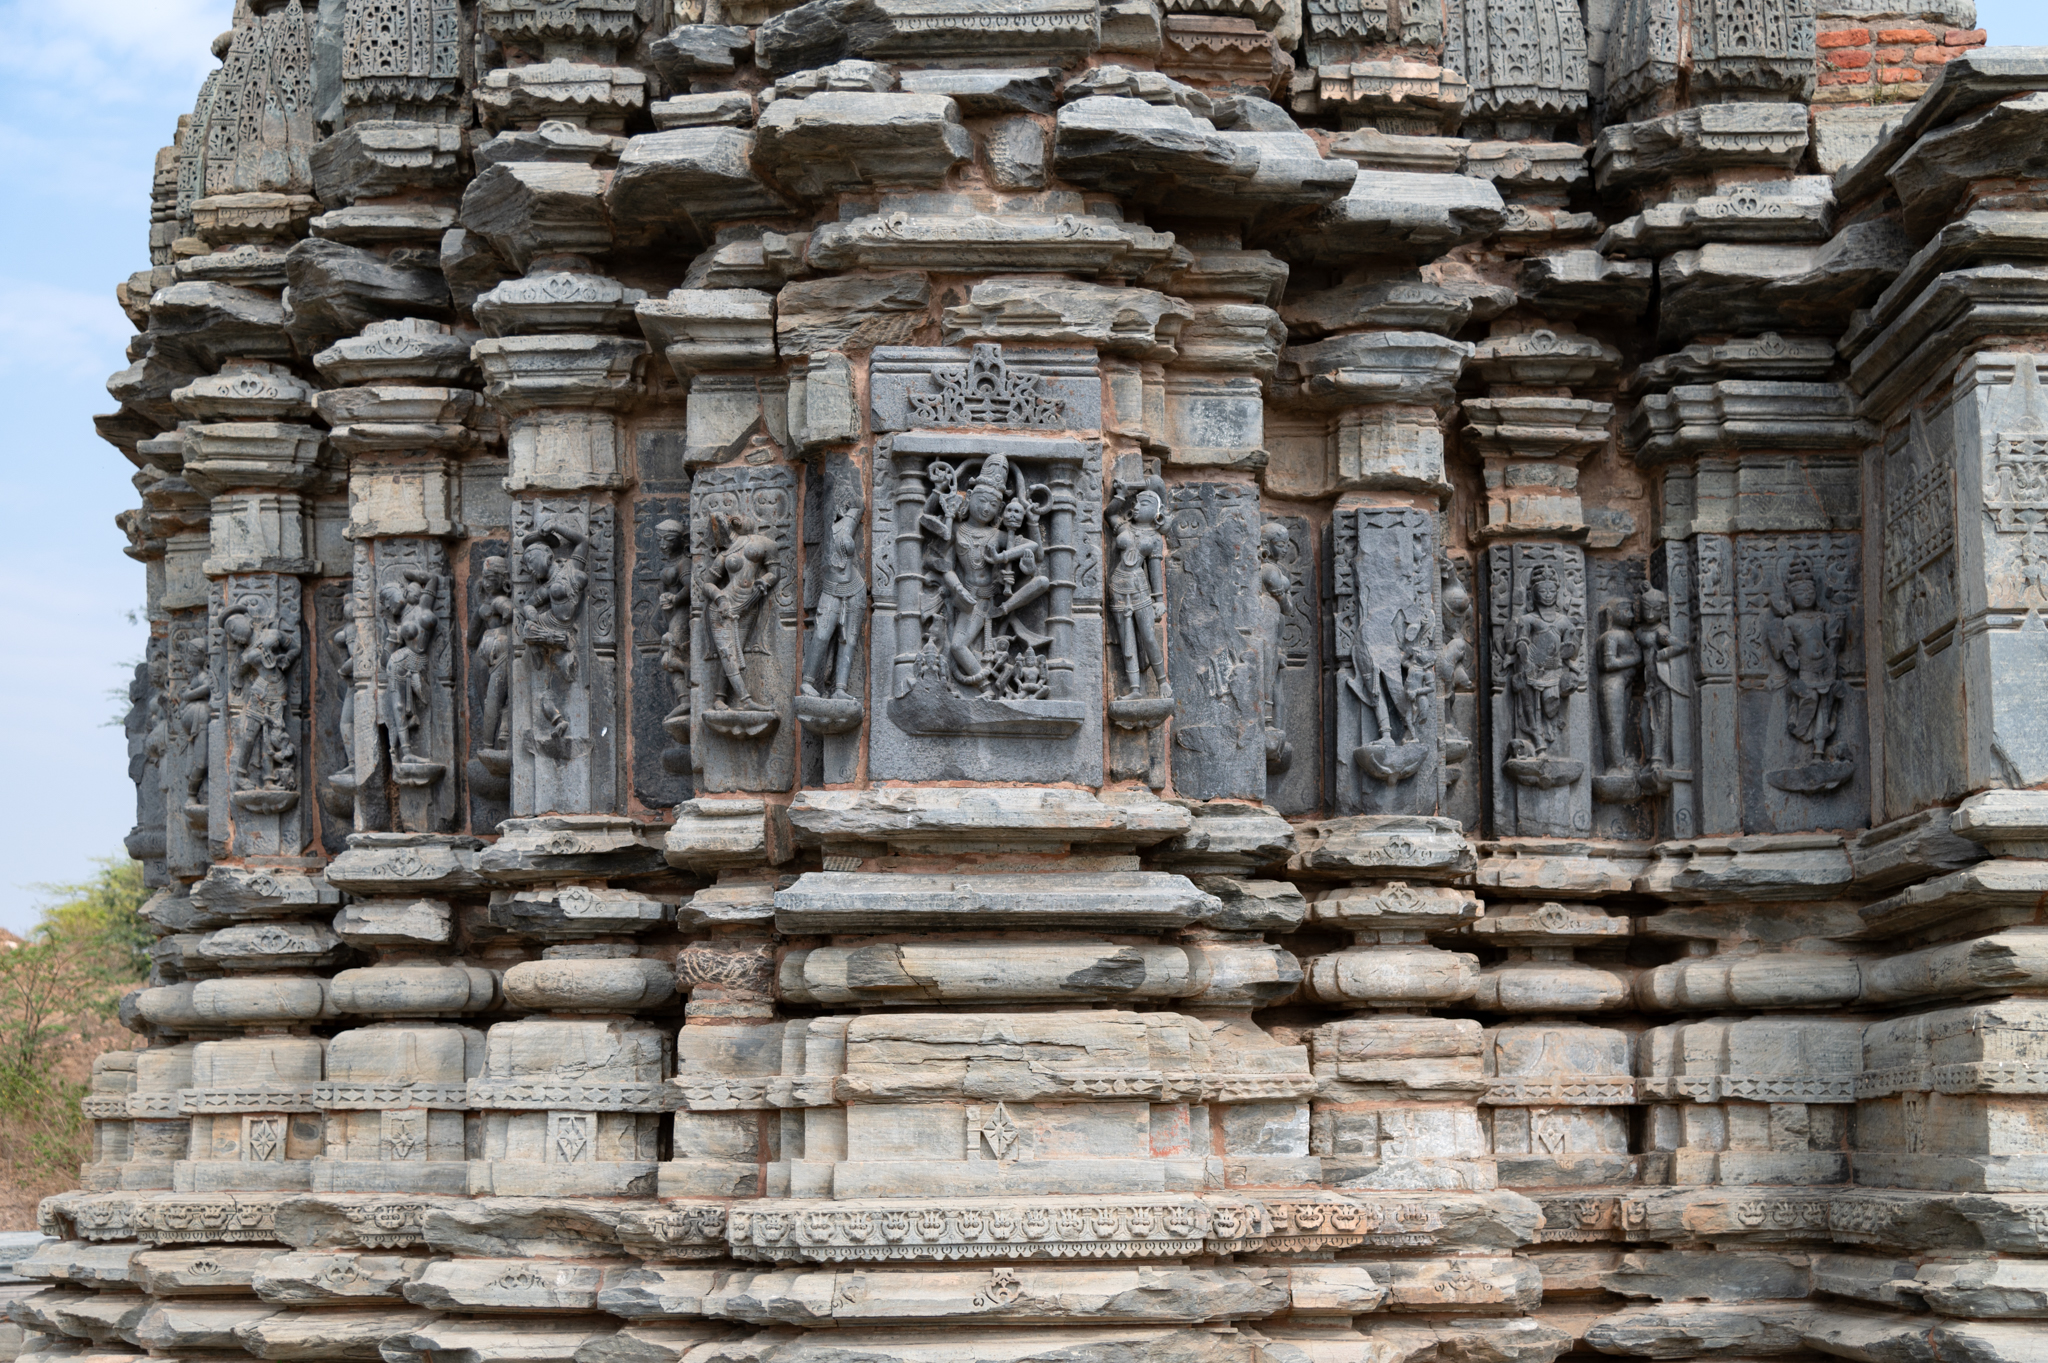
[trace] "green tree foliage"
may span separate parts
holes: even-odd
[[[22,944],[0,952],[0,1167],[10,1167],[17,1184],[70,1176],[87,1151],[87,1126],[79,1107],[91,1054],[106,1049],[121,996],[147,976],[152,935],[139,911],[147,896],[140,865],[125,858],[106,858],[89,880],[74,884],[39,886],[46,897],[38,924]]]

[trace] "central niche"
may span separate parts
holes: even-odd
[[[879,722],[871,749],[871,774],[882,779],[1078,780],[1099,774],[1102,706],[1099,541],[1101,458],[1098,443],[1038,432],[1076,419],[1047,376],[984,345],[959,364],[901,365],[901,394],[882,394],[896,374],[877,374],[877,407],[894,398],[906,428],[885,441],[876,462],[874,697]],[[984,427],[980,432],[933,429],[937,425]]]
[[[911,734],[978,734],[1062,738],[1078,733],[1088,708],[1074,693],[1075,482],[1081,454],[1074,442],[983,441],[911,436],[896,441],[896,493],[899,518],[914,510],[915,535],[901,534],[897,542],[898,663],[889,713],[898,727]],[[913,630],[916,644],[906,668],[901,656]],[[945,448],[959,445],[993,445],[984,451]]]

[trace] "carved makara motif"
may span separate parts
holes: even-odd
[[[810,635],[805,644],[803,674],[794,708],[804,728],[819,734],[842,734],[857,731],[864,713],[863,704],[849,686],[868,610],[866,579],[862,572],[862,523],[866,509],[860,481],[849,465],[829,486],[826,496],[828,522],[825,526],[814,601],[810,606]]]

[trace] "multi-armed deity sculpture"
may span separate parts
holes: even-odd
[[[122,1014],[144,1041],[94,1070],[94,1153],[13,1290],[25,1357],[485,1363],[1542,1363],[1586,1357],[2025,1363],[2044,1332],[2048,829],[2048,412],[2037,353],[2048,348],[2048,58],[1984,47],[1965,0],[1886,10],[1884,0],[241,0],[197,105],[157,164],[148,266],[119,289],[137,332],[100,431],[139,469],[128,551],[147,566],[151,639],[128,724],[155,971]]]

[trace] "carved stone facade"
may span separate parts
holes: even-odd
[[[148,577],[151,637],[126,720],[156,974],[122,1011],[144,1045],[102,1058],[85,1101],[95,1152],[10,1289],[20,1357],[593,1363],[1551,1363],[1564,1357],[2035,1360],[2048,1300],[2042,1196],[2048,815],[2048,271],[2041,266],[2048,67],[2037,50],[1981,51],[1966,2],[1895,14],[1802,0],[1013,0],[327,0],[255,0],[156,171],[148,269],[120,292],[139,333],[101,429],[141,470],[124,530]]]

